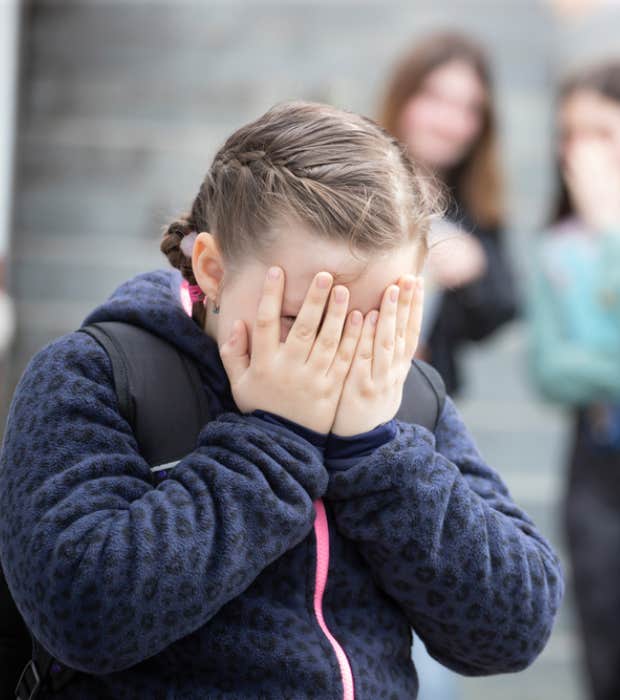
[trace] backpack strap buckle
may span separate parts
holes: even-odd
[[[41,684],[41,678],[35,661],[31,659],[24,668],[21,674],[15,689],[15,696],[17,700],[33,700],[37,697]]]

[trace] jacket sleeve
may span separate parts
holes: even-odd
[[[565,312],[560,308],[552,288],[541,265],[533,273],[528,296],[528,313],[530,324],[529,364],[534,381],[541,394],[549,400],[567,404],[582,405],[595,400],[619,398],[620,394],[620,364],[617,360],[619,349],[595,350],[567,338],[561,327],[561,318]],[[606,257],[620,265],[620,256],[612,250]]]
[[[70,667],[90,673],[107,673],[127,668],[153,655],[204,625],[223,605],[243,592],[264,568],[302,540],[311,530],[314,516],[313,501],[324,493],[328,478],[320,450],[287,429],[252,416],[227,413],[208,423],[198,436],[195,450],[179,462],[164,482],[152,486],[149,467],[139,453],[131,429],[118,412],[109,359],[94,340],[76,332],[51,343],[33,358],[20,380],[12,399],[0,464],[0,556],[10,590],[29,628],[50,653]]]
[[[498,475],[482,459],[451,400],[447,399],[435,434],[420,426],[395,421],[398,432],[394,438],[351,466],[328,462],[330,477],[327,498],[331,501],[338,527],[342,534],[355,542],[381,588],[399,604],[408,620],[432,654],[442,664],[464,675],[481,675],[521,670],[530,664],[546,644],[564,590],[559,560],[525,513],[514,504]]]

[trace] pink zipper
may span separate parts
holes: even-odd
[[[331,633],[324,620],[322,602],[327,580],[329,565],[329,529],[324,504],[319,498],[314,503],[316,514],[314,525],[314,529],[316,540],[317,559],[314,600],[314,610],[319,625],[332,646],[339,664],[343,689],[343,700],[354,700],[354,685],[352,671],[345,652]]]
[[[354,685],[351,667],[344,651],[327,626],[323,615],[322,602],[327,580],[329,565],[329,531],[326,513],[322,500],[318,499],[314,503],[316,514],[314,525],[314,530],[316,539],[317,559],[314,600],[314,610],[318,623],[334,650],[340,669],[343,688],[343,700],[354,700]],[[186,313],[191,316],[192,310],[192,304],[189,294],[188,282],[184,279],[180,291],[180,297],[182,305]]]

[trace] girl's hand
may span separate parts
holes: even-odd
[[[252,332],[252,348],[251,359],[248,353],[248,338],[246,324],[235,320],[230,338],[219,348],[222,361],[229,378],[234,399],[241,412],[246,413],[259,409],[274,413],[320,433],[328,433],[332,424],[342,389],[362,328],[362,314],[356,310],[347,315],[349,294],[346,287],[338,285],[332,289],[333,278],[328,272],[321,272],[316,275],[284,343],[280,343],[281,311],[284,286],[284,273],[278,267],[269,269]],[[318,331],[326,304],[328,305],[322,326]]]
[[[620,167],[611,145],[600,139],[591,138],[580,140],[570,147],[564,161],[564,177],[575,209],[587,225],[596,230],[617,229],[620,225]]]
[[[431,245],[427,257],[426,268],[433,281],[442,288],[453,289],[466,285],[480,278],[485,272],[487,265],[486,255],[482,244],[472,235],[454,227],[452,235],[447,235]]]
[[[371,430],[380,424],[391,420],[396,414],[401,404],[403,387],[417,346],[421,325],[423,302],[423,279],[408,275],[400,279],[398,285],[389,286],[383,296],[380,312],[373,310],[366,315],[357,349],[340,400],[331,433],[341,436],[351,436]]]

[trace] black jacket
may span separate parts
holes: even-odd
[[[477,342],[489,337],[494,331],[517,315],[518,305],[513,273],[507,259],[499,229],[478,227],[469,216],[455,206],[449,213],[448,218],[476,237],[483,246],[487,260],[487,269],[480,279],[461,287],[443,292],[437,315],[428,340],[429,361],[441,374],[449,394],[456,395],[462,385],[458,354],[463,344],[469,341]]]

